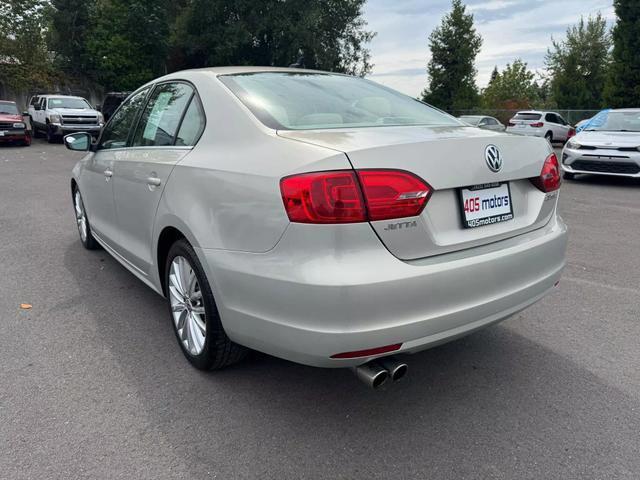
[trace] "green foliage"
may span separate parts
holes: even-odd
[[[371,71],[370,55],[365,46],[375,35],[366,30],[366,23],[362,17],[362,9],[366,0],[263,0],[258,2],[251,0],[191,0],[185,2],[184,8],[178,18],[172,38],[172,51],[171,68],[229,65],[251,65],[288,66],[298,59],[298,50],[303,49],[305,67],[363,75]]]
[[[473,24],[473,14],[466,14],[466,8],[460,0],[452,0],[452,12],[444,16],[441,25],[432,32],[429,38],[429,43],[432,56],[427,68],[430,79],[429,85],[422,95],[424,101],[446,110],[468,109],[477,105],[478,95],[475,79],[476,74],[475,59],[482,45],[482,38],[476,31]]]
[[[86,50],[88,62],[88,74],[96,81],[108,90],[127,90],[134,89],[148,81],[166,72],[165,62],[167,57],[168,47],[169,25],[167,15],[166,0],[97,0],[92,21],[86,33]]]
[[[512,64],[507,64],[506,68],[501,72],[495,69],[492,78],[487,87],[483,92],[482,99],[483,105],[488,108],[501,109],[514,109],[529,108],[539,100],[539,88],[535,81],[535,74],[527,69],[527,64],[520,59],[516,59]]]
[[[49,48],[56,54],[55,62],[56,66],[66,72],[77,75],[86,72],[91,62],[87,46],[88,35],[91,19],[95,14],[96,0],[52,0],[51,27],[48,37]]]
[[[583,17],[578,24],[567,29],[566,39],[559,41],[552,40],[552,48],[548,50],[546,58],[547,68],[550,74],[550,84],[553,97],[559,108],[574,108],[579,109],[598,108],[603,106],[603,93],[609,65],[609,52],[611,45],[611,39],[607,28],[606,21],[599,12],[595,17],[589,16],[586,23]]]
[[[52,74],[49,64],[44,34],[48,25],[50,11],[49,2],[45,0],[1,0],[0,5],[0,82],[12,88],[22,90],[32,89],[49,82]]]
[[[640,106],[640,2],[636,0],[614,0],[614,5],[618,20],[613,30],[613,57],[609,76],[606,83],[605,96],[608,105],[615,108],[620,107],[633,107]]]

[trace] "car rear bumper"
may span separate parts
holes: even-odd
[[[402,343],[399,353],[412,353],[448,341],[509,317],[540,299],[557,283],[565,263],[566,227],[560,218],[554,216],[548,225],[533,232],[485,246],[410,262],[401,261],[388,252],[366,224],[342,225],[338,228],[323,229],[321,225],[291,224],[278,245],[270,252],[258,254],[213,250],[198,250],[215,293],[224,328],[231,339],[250,348],[300,363],[322,367],[344,367],[363,364],[374,356],[352,359],[331,359],[331,355]]]
[[[565,148],[562,155],[561,166],[564,172],[576,174],[590,174],[627,177],[634,178],[640,178],[640,152],[624,152],[613,150],[600,149],[592,150],[581,150]]]

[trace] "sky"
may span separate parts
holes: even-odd
[[[473,13],[476,28],[483,38],[482,49],[476,60],[478,86],[482,88],[487,84],[494,66],[501,69],[518,57],[527,62],[531,70],[544,72],[544,56],[551,43],[551,37],[562,39],[568,27],[578,22],[581,16],[593,15],[600,11],[611,25],[615,19],[612,0],[466,0],[467,10]],[[429,59],[428,36],[435,27],[440,24],[442,16],[450,10],[451,0],[368,0],[365,6],[364,17],[370,30],[378,33],[369,46],[372,55],[373,71],[369,78],[414,97],[418,96],[427,84],[426,65]]]

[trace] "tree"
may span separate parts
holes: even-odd
[[[473,26],[473,14],[466,14],[466,8],[460,0],[452,0],[452,12],[444,16],[441,25],[432,32],[429,38],[429,44],[432,56],[427,68],[430,79],[429,85],[422,95],[424,101],[445,110],[467,109],[476,106],[478,97],[477,87],[475,83],[476,70],[475,65],[475,59],[482,45],[482,39]]]
[[[66,72],[77,75],[86,72],[91,64],[87,47],[87,38],[96,5],[96,0],[52,0],[53,11],[51,21],[51,29],[49,33],[49,45],[56,57],[56,63],[59,68]]]
[[[527,64],[520,59],[516,59],[512,64],[508,64],[503,71],[492,75],[492,79],[483,93],[483,103],[485,107],[499,109],[515,109],[530,108],[538,99],[539,88],[535,81],[535,74],[527,69]]]
[[[552,48],[548,50],[546,57],[546,63],[550,76],[550,86],[553,97],[559,108],[591,109],[603,106],[603,93],[609,65],[609,52],[611,45],[611,39],[607,28],[606,21],[599,12],[595,17],[589,16],[587,20],[581,18],[579,23],[567,29],[566,39],[559,41],[552,40]]]
[[[2,0],[0,6],[0,82],[13,88],[23,90],[29,90],[47,83],[52,73],[45,43],[44,33],[49,22],[50,14],[49,4],[47,0]]]
[[[640,106],[640,3],[636,0],[614,0],[614,6],[618,20],[613,29],[613,58],[608,79],[606,84],[605,95],[608,107]]]
[[[88,74],[108,90],[131,90],[160,75],[166,73],[166,61],[168,49],[169,29],[167,14],[167,0],[97,0],[91,24],[86,33],[86,51],[90,60],[88,67]]]
[[[252,65],[287,66],[299,59],[298,50],[303,50],[305,67],[361,75],[365,75],[371,70],[370,55],[365,46],[375,34],[366,30],[366,23],[362,17],[362,9],[366,0],[264,0],[257,2],[250,0],[192,0],[187,2],[177,20],[172,37],[172,49],[171,68],[197,67],[227,65]]]

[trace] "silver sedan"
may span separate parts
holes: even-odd
[[[167,299],[168,310],[180,348],[191,363],[201,369],[220,368],[240,360],[249,348],[296,362],[321,367],[353,367],[372,387],[401,376],[407,367],[393,355],[420,351],[503,320],[542,298],[557,283],[565,263],[566,227],[556,213],[560,177],[557,159],[544,139],[519,137],[472,128],[416,100],[361,78],[295,69],[228,67],[173,73],[141,87],[122,104],[93,145],[88,135],[73,134],[64,138],[68,148],[89,152],[74,168],[70,185],[81,242],[89,249],[102,246],[145,284]]]
[[[572,179],[578,174],[591,174],[640,178],[640,109],[619,109],[615,110],[604,111],[586,122],[582,130],[565,145],[562,156],[562,167],[565,178]]]

